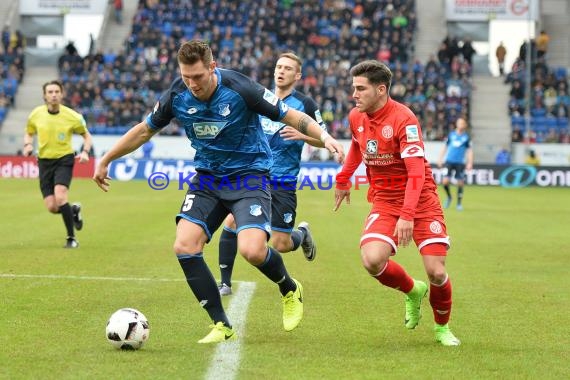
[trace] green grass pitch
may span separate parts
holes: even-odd
[[[238,256],[233,279],[258,283],[248,311],[237,379],[500,379],[569,378],[570,242],[570,197],[567,189],[466,187],[463,213],[452,209],[446,211],[447,225],[453,244],[446,263],[455,289],[451,326],[463,345],[455,348],[439,347],[433,340],[431,310],[427,301],[422,307],[424,317],[415,331],[407,331],[403,325],[403,295],[382,287],[367,275],[360,263],[358,244],[363,222],[369,208],[363,190],[352,192],[352,204],[333,213],[333,191],[300,191],[297,221],[309,220],[319,248],[315,262],[307,262],[300,251],[283,255],[290,273],[305,285],[305,317],[298,328],[289,334],[282,329],[280,298],[276,287]],[[86,227],[77,234],[81,247],[76,250],[63,250],[65,235],[61,217],[49,214],[44,208],[37,180],[0,180],[0,379],[202,379],[217,348],[195,343],[207,333],[209,321],[189,290],[171,248],[175,231],[174,217],[185,195],[173,185],[162,191],[152,191],[144,181],[113,182],[109,193],[102,193],[91,180],[73,180],[70,201],[82,201]],[[105,323],[112,312],[121,307],[136,307],[150,319],[151,337],[141,351],[119,352],[105,341]],[[415,278],[426,279],[416,248],[401,249],[396,258]],[[204,253],[217,279],[217,234]]]

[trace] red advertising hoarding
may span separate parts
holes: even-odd
[[[37,157],[11,156],[0,156],[0,178],[38,178],[39,176]],[[74,178],[92,178],[94,173],[95,163],[95,159],[91,158],[88,163],[79,163],[79,159],[76,157],[73,174]]]

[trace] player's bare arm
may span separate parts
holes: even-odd
[[[466,170],[468,171],[472,170],[473,166],[474,159],[473,156],[473,149],[471,148],[470,147],[467,151],[467,157],[466,166]]]
[[[301,140],[312,146],[319,148],[324,148],[324,143],[318,139],[313,138],[303,134],[296,129],[290,126],[286,126],[279,131],[280,135],[283,139],[288,141],[291,140]]]
[[[341,144],[329,135],[328,132],[322,130],[317,122],[311,118],[311,117],[304,113],[294,109],[289,109],[286,115],[281,121],[286,124],[292,126],[300,132],[308,136],[318,139],[323,142],[325,148],[334,154],[337,154],[336,158],[339,163],[344,162],[344,150]]]
[[[26,133],[24,136],[24,143],[23,150],[22,152],[24,156],[29,156],[32,154],[33,150],[33,135]]]
[[[83,149],[79,154],[80,163],[85,163],[89,161],[89,153],[91,149],[92,145],[92,138],[91,133],[87,132],[81,135],[84,141],[83,144]]]
[[[304,116],[303,115],[299,121],[297,130],[298,129],[301,133],[308,135],[308,128],[310,124],[310,121],[308,117]]]
[[[124,134],[102,158],[97,166],[93,179],[103,191],[107,192],[109,187],[108,165],[113,161],[137,149],[150,139],[155,133],[145,121],[143,121],[132,128]]]

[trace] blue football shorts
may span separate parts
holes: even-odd
[[[228,213],[232,213],[235,219],[237,232],[249,228],[258,228],[266,231],[269,240],[271,229],[271,197],[268,177],[267,173],[259,173],[233,178],[218,178],[202,173],[197,173],[191,180],[191,185],[186,193],[179,212],[176,217],[176,223],[182,218],[199,225],[204,229],[209,242],[214,232],[220,227]]]

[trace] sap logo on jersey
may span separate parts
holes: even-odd
[[[261,117],[260,119],[262,127],[264,133],[268,135],[272,135],[276,133],[284,124],[276,121],[273,121],[265,117]]]
[[[227,122],[200,122],[196,123],[193,123],[193,127],[196,137],[202,139],[212,139],[216,137],[222,129],[226,126]]]

